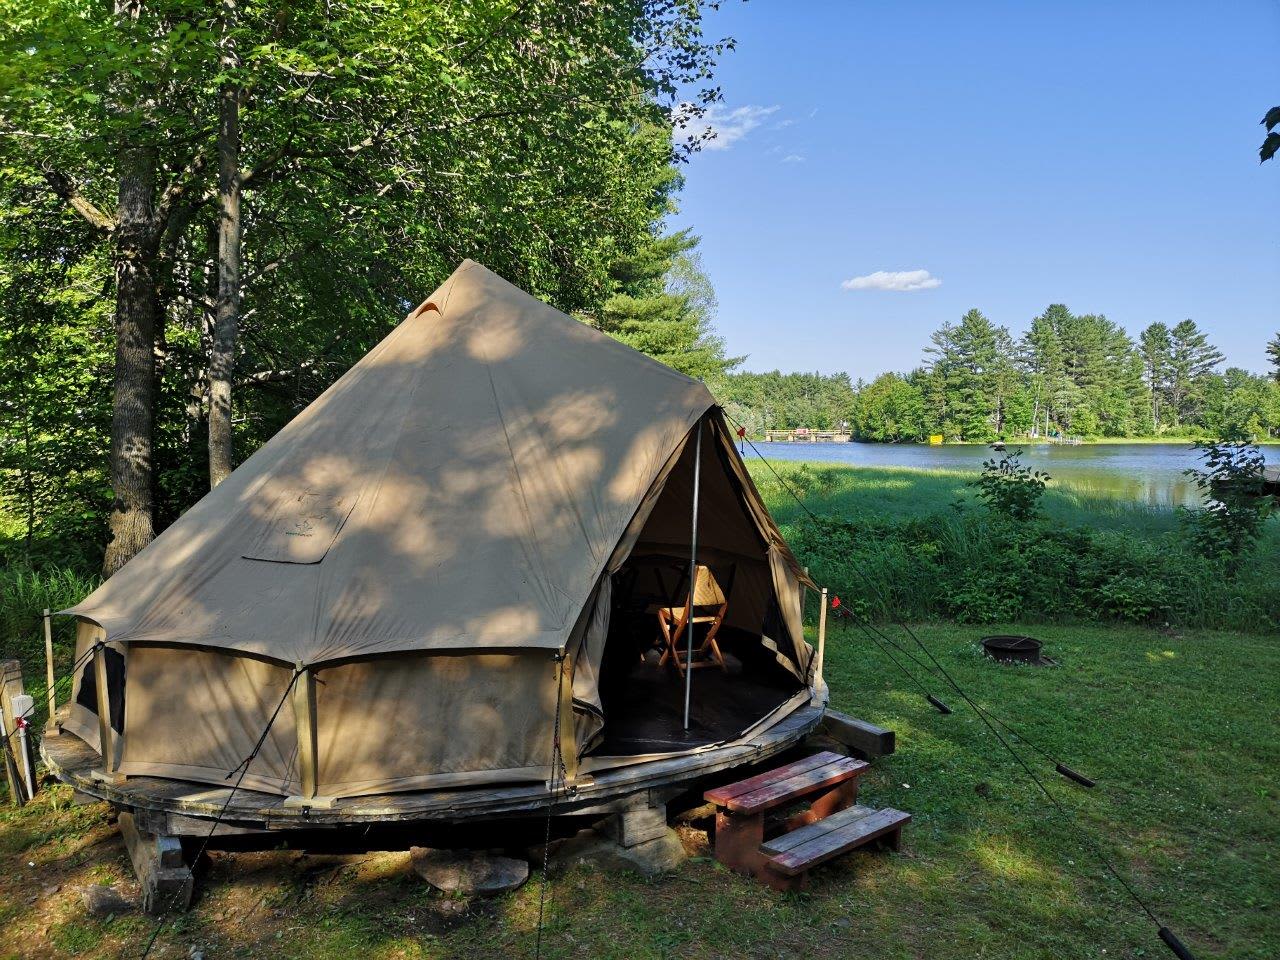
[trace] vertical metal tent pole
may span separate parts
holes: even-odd
[[[694,611],[694,603],[696,592],[698,514],[699,502],[702,424],[701,419],[696,428],[694,477],[693,484],[691,534],[691,547],[688,610],[689,618],[686,625],[687,643],[687,654],[685,666],[685,689],[683,723],[683,728],[686,732],[689,727],[691,680],[693,671]]]

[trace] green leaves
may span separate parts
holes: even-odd
[[[0,113],[9,136],[0,141],[0,242],[0,297],[54,311],[29,328],[27,339],[0,339],[0,402],[33,378],[47,387],[47,405],[33,408],[26,469],[0,473],[4,511],[18,510],[8,480],[34,483],[33,525],[64,525],[82,507],[101,516],[111,374],[113,274],[107,240],[49,188],[49,172],[109,217],[119,191],[121,143],[155,150],[158,194],[173,204],[152,252],[162,308],[155,450],[160,527],[203,493],[211,250],[218,93],[229,84],[239,88],[245,203],[243,307],[234,398],[237,453],[246,456],[336,378],[466,257],[473,257],[562,309],[600,318],[612,297],[643,346],[697,376],[712,377],[731,364],[710,326],[715,307],[694,271],[668,291],[664,277],[686,254],[658,239],[678,181],[667,114],[677,90],[702,102],[721,44],[701,37],[702,4],[692,0],[580,5],[551,0],[497,0],[444,4],[419,0],[308,0],[284,5],[238,0],[234,19],[197,0],[148,0],[133,20],[76,0],[9,0],[0,37]],[[626,257],[651,261],[645,278],[631,286],[610,273]],[[70,418],[54,401],[74,388],[85,392],[84,415]],[[9,453],[24,421],[0,412],[0,446]],[[61,337],[83,349],[64,354]]]
[[[1280,133],[1275,132],[1274,128],[1280,125],[1280,105],[1269,109],[1261,122],[1268,132],[1259,150],[1260,162],[1264,162],[1272,158],[1280,148]]]

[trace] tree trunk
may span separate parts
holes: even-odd
[[[218,146],[219,168],[219,207],[218,292],[209,366],[208,458],[210,489],[216,487],[233,469],[232,392],[241,290],[241,205],[242,184],[240,170],[239,86],[227,81],[220,92]],[[224,42],[223,69],[237,65],[233,42],[229,36]],[[234,22],[235,4],[227,1],[224,5],[228,29]]]
[[[110,462],[113,498],[103,570],[104,576],[111,576],[154,538],[152,483],[153,476],[154,370],[155,329],[158,304],[156,292],[154,235],[156,160],[154,147],[125,146],[120,155],[119,196],[114,259],[116,291],[115,325],[116,347]]]

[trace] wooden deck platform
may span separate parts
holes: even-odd
[[[130,777],[119,783],[106,783],[92,775],[100,765],[98,754],[79,737],[68,733],[43,739],[41,753],[52,774],[78,791],[140,814],[155,834],[203,833],[226,805],[219,833],[264,830],[279,830],[433,820],[455,822],[476,818],[546,814],[547,790],[543,784],[529,784],[408,792],[340,799],[326,809],[286,806],[284,797],[243,789],[232,792],[230,783],[225,787],[152,777]],[[641,791],[670,789],[737,766],[758,763],[799,744],[823,721],[823,707],[805,704],[772,727],[747,740],[695,754],[635,763],[580,779],[573,795],[557,799],[556,814],[586,813],[620,808]]]

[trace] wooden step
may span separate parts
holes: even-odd
[[[875,809],[855,804],[826,818],[762,843],[759,849],[773,869],[789,876],[795,876],[849,851],[891,834],[896,844],[900,831],[911,819],[910,814],[891,808]]]
[[[761,813],[817,792],[859,777],[869,766],[866,762],[831,752],[822,752],[783,767],[733,784],[707,791],[704,795],[705,800],[736,814],[752,814]]]

